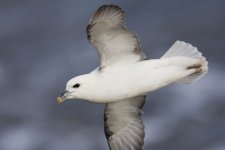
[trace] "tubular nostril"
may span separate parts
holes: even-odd
[[[62,97],[67,93],[69,92],[66,90],[61,94],[61,98]]]

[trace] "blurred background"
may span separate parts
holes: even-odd
[[[66,82],[72,77],[89,72],[96,68],[99,64],[98,55],[86,38],[86,26],[91,15],[100,6],[104,4],[116,4],[125,9],[127,26],[131,31],[135,31],[139,36],[143,50],[149,58],[158,58],[177,40],[182,40],[196,45],[208,60],[210,69],[207,75],[199,81],[192,85],[175,84],[149,94],[148,100],[144,108],[144,119],[146,135],[143,150],[225,150],[225,60],[225,0],[174,0],[166,1],[160,0],[156,1],[112,0],[75,1],[71,0],[0,0],[0,150],[104,150],[108,149],[103,129],[103,115],[104,105],[81,101],[67,101],[61,105],[56,104],[56,97],[64,91]]]

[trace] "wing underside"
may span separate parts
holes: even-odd
[[[100,57],[100,66],[103,67],[108,65],[112,65],[119,62],[133,63],[134,62],[145,59],[145,55],[142,53],[136,34],[127,30],[125,26],[124,20],[125,20],[124,12],[122,9],[115,5],[104,5],[98,9],[91,18],[88,24],[86,32],[87,32],[87,36],[90,42],[96,49],[97,50]]]
[[[145,102],[146,96],[140,96],[128,99],[119,102],[106,104],[104,116],[105,126],[105,134],[109,144],[110,150],[141,150],[141,148],[144,143],[144,125],[141,117],[142,115],[142,108]]]

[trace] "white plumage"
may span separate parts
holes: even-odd
[[[98,103],[104,103],[106,104],[104,116],[105,120],[105,133],[111,150],[140,150],[144,142],[144,126],[141,117],[141,110],[144,104],[146,98],[145,94],[153,91],[175,82],[191,83],[196,80],[205,75],[208,70],[208,63],[196,47],[184,42],[176,41],[168,51],[159,59],[153,59],[147,60],[140,48],[136,34],[133,33],[127,30],[124,21],[124,11],[116,5],[104,5],[98,9],[91,18],[87,27],[87,36],[93,46],[97,49],[100,59],[100,67],[88,74],[76,77],[68,81],[66,87],[66,91],[62,96],[58,98],[58,102],[62,102],[66,99],[76,99],[76,98]]]

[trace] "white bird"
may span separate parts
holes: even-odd
[[[159,59],[147,59],[141,49],[136,34],[127,30],[124,20],[124,11],[116,5],[103,5],[97,10],[91,18],[87,27],[87,36],[91,44],[96,48],[100,58],[100,66],[91,73],[72,78],[67,83],[65,92],[56,100],[60,103],[67,99],[81,99],[97,103],[102,103],[106,104],[104,116],[105,126],[105,133],[111,150],[140,150],[144,142],[144,126],[141,117],[142,112],[141,110],[146,98],[146,94],[170,84],[178,82],[187,83],[191,83],[204,75],[208,70],[208,63],[196,47],[194,47],[190,44],[180,41],[176,41],[168,51]]]

